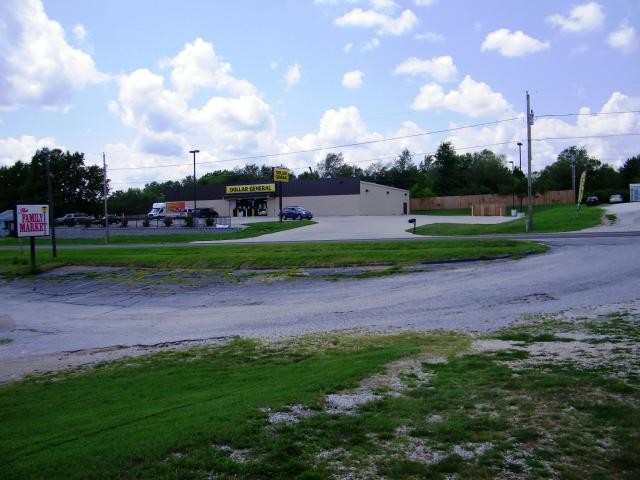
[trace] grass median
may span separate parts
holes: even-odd
[[[315,224],[317,222],[306,220],[286,222],[270,221],[250,223],[244,229],[228,231],[224,229],[212,230],[194,233],[189,229],[178,227],[171,228],[143,229],[142,232],[149,232],[153,229],[153,234],[143,235],[126,235],[121,233],[129,231],[118,226],[111,226],[110,230],[119,234],[110,236],[110,243],[115,245],[124,244],[188,243],[194,241],[201,241],[230,240],[252,238]],[[96,238],[83,238],[85,228],[73,227],[73,232],[77,234],[79,238],[57,239],[57,245],[105,245],[104,237]],[[9,246],[20,245],[17,238],[5,238],[0,240],[0,246]],[[42,244],[49,245],[51,240],[48,237],[36,240]],[[29,242],[25,238],[24,245]],[[104,233],[104,228],[99,230]]]
[[[582,208],[579,215],[576,215],[576,205],[561,205],[559,206],[537,207],[534,210],[532,233],[544,233],[577,231],[602,224],[604,210],[600,207],[588,207]],[[423,235],[478,235],[501,234],[520,234],[525,233],[526,218],[521,218],[513,221],[497,224],[483,225],[475,224],[437,223],[420,226],[416,228],[416,234]],[[407,232],[413,232],[413,229],[408,229]]]
[[[40,249],[37,253],[37,264],[41,270],[63,265],[118,266],[170,269],[179,268],[228,270],[243,268],[291,268],[334,267],[364,265],[408,265],[429,262],[460,260],[489,259],[499,257],[520,257],[528,254],[545,252],[547,247],[536,243],[507,240],[457,241],[395,241],[373,242],[336,242],[246,245],[240,244],[219,244],[203,246],[186,246],[90,248],[59,249],[57,259],[52,258],[50,248]],[[7,273],[24,273],[29,263],[29,252],[26,248],[23,253],[7,250],[0,251],[0,269]]]

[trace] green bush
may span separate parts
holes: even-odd
[[[170,227],[173,223],[173,219],[170,217],[165,217],[163,221],[163,222],[166,227]]]
[[[127,219],[123,219],[121,223],[121,228],[127,228],[128,226],[128,221]]]
[[[185,219],[185,225],[183,225],[187,228],[191,228],[194,227],[194,218],[191,216],[187,216]]]
[[[214,218],[208,217],[205,219],[205,223],[207,227],[212,227],[214,224]]]
[[[148,218],[145,218],[142,223],[143,228],[144,227],[148,227],[150,226],[150,222]]]

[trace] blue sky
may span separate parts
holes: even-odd
[[[373,163],[390,163],[405,147],[414,153],[417,161],[448,139],[462,152],[488,147],[517,162],[517,141],[525,141],[525,90],[530,91],[535,115],[574,114],[561,117],[538,117],[533,128],[533,166],[536,171],[551,163],[562,149],[574,144],[586,146],[593,155],[617,167],[627,158],[640,153],[640,89],[640,3],[636,0],[585,1],[397,0],[151,1],[3,0],[0,6],[0,166],[29,159],[37,147],[47,146],[85,152],[87,163],[99,163],[105,151],[114,189],[145,185],[147,181],[178,179],[191,173],[190,149],[199,148],[197,176],[212,170],[244,165],[251,156],[253,163],[284,164],[298,173],[315,164],[330,151],[341,151],[347,161],[365,168]],[[355,147],[329,148],[354,143],[363,144]],[[313,152],[260,157],[309,150]],[[449,130],[432,136],[422,133]]]

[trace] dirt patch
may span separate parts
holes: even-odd
[[[2,360],[2,368],[0,372],[0,384],[14,382],[29,376],[34,376],[75,369],[88,370],[99,364],[121,359],[127,357],[136,357],[153,353],[164,352],[177,352],[200,346],[209,346],[222,345],[231,339],[224,337],[213,337],[208,339],[188,340],[147,345],[122,346],[118,345],[109,347],[78,350],[41,355],[35,355],[24,358],[6,359]]]

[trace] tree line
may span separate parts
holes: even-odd
[[[440,196],[481,194],[526,195],[527,178],[518,165],[509,165],[504,156],[486,149],[479,152],[459,154],[450,142],[441,143],[435,154],[427,155],[416,161],[410,151],[406,149],[390,163],[376,162],[363,169],[355,164],[347,163],[342,153],[329,153],[315,167],[296,175],[291,175],[293,179],[310,179],[356,177],[363,180],[409,190],[413,198]],[[102,210],[103,192],[103,175],[101,167],[84,165],[84,153],[44,149],[36,151],[30,163],[19,161],[8,167],[0,167],[0,211],[13,208],[16,203],[47,203],[47,187],[46,160],[50,163],[52,186],[56,213],[80,211],[99,216]],[[628,158],[618,170],[589,155],[585,147],[572,146],[562,151],[554,163],[533,174],[535,192],[572,189],[572,165],[575,164],[576,177],[587,170],[587,192],[599,196],[604,202],[611,193],[621,193],[627,197],[629,183],[640,183],[640,155]],[[143,188],[109,191],[109,212],[121,214],[135,214],[146,213],[153,202],[164,201],[166,192],[177,187],[192,187],[194,177],[188,176],[183,179],[148,183]],[[208,172],[197,179],[197,185],[235,184],[271,181],[271,166],[247,164],[245,166]]]

